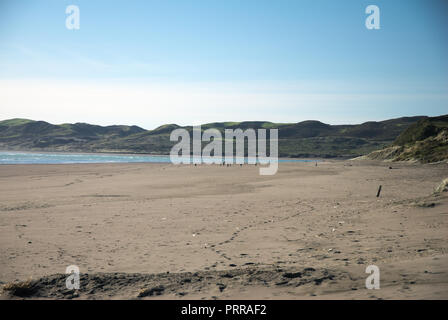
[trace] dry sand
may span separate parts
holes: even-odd
[[[334,161],[318,163],[281,163],[277,175],[260,177],[257,166],[178,166],[167,164],[0,165],[0,284],[33,279],[18,295],[33,298],[100,298],[199,299],[206,298],[331,299],[335,298],[448,299],[448,193],[435,196],[432,191],[442,179],[448,177],[448,164],[423,165],[411,164],[390,164],[361,161]],[[74,293],[65,288],[65,268],[70,265],[78,265],[81,272],[81,289]],[[372,263],[380,268],[380,290],[365,289],[366,267]],[[0,298],[15,298],[10,291],[3,291]],[[380,197],[375,197],[380,184],[383,188]]]

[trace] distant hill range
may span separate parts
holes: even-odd
[[[322,157],[326,158],[341,157],[356,157],[385,147],[394,143],[398,146],[403,146],[416,140],[437,133],[440,127],[437,118],[430,118],[422,116],[406,117],[377,122],[367,122],[357,125],[331,125],[316,121],[306,121],[295,123],[275,123],[258,121],[242,122],[229,122],[211,123],[202,125],[202,129],[215,128],[219,130],[239,128],[243,129],[252,128],[279,129],[279,157]],[[82,123],[54,125],[43,121],[36,121],[24,119],[11,119],[0,122],[0,150],[52,151],[137,153],[156,154],[168,154],[175,143],[170,141],[169,137],[172,130],[181,127],[174,124],[163,125],[153,130],[146,130],[137,126],[116,125],[112,126],[101,126]],[[446,116],[442,116],[440,121],[446,125]],[[184,127],[191,132],[192,126]],[[426,127],[420,130],[421,126]]]
[[[448,114],[442,116],[425,118],[410,126],[400,134],[391,146],[386,147],[381,150],[374,151],[367,155],[360,158],[379,160],[398,161],[417,161],[425,163],[444,161],[448,160]]]

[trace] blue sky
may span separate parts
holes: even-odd
[[[165,123],[194,124],[217,121],[265,120],[280,122],[295,122],[312,119],[334,124],[353,123],[413,115],[436,115],[448,113],[448,5],[446,1],[402,0],[375,1],[347,0],[342,1],[320,0],[263,1],[247,0],[120,1],[82,0],[61,1],[3,0],[0,5],[0,119],[23,117],[54,122],[89,122],[99,124],[136,124],[150,129]],[[368,30],[365,26],[365,9],[370,3],[380,7],[381,30]],[[80,10],[80,30],[68,30],[65,26],[65,7],[71,4],[78,5]]]

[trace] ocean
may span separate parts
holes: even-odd
[[[171,161],[169,155],[152,155],[130,154],[117,154],[95,153],[74,153],[52,152],[32,152],[0,151],[0,164],[63,164],[98,163],[170,163]],[[286,159],[279,159],[278,162],[315,162],[319,160],[301,159]],[[210,163],[211,159],[207,158],[203,158],[203,163]],[[259,162],[263,163],[267,161],[261,159]]]

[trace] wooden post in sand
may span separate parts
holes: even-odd
[[[376,197],[379,197],[381,192],[382,186],[381,184],[378,189],[378,191]]]

